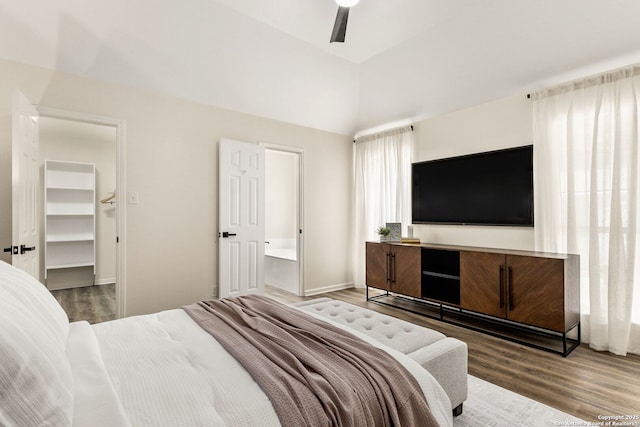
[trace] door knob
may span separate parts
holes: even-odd
[[[4,248],[3,247],[3,252],[10,253],[13,255],[17,255],[18,253],[18,246],[12,246]]]
[[[20,254],[23,254],[29,251],[31,251],[35,250],[35,246],[31,247],[27,247],[25,246],[27,245],[24,244],[20,245]]]
[[[237,234],[235,233],[223,232],[222,235],[223,238],[227,238],[231,236],[236,236]]]

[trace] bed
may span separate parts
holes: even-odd
[[[65,313],[45,287],[25,273],[0,261],[0,425],[14,426],[37,425],[66,426],[283,426],[274,404],[246,368],[215,338],[198,324],[185,309],[177,309],[90,325],[86,322],[69,322]],[[443,426],[452,425],[451,404],[445,392],[429,373],[405,355],[382,345],[374,339],[350,329],[352,334],[390,355],[414,378],[427,401],[431,413],[437,424]],[[331,328],[349,329],[321,316],[311,316]]]

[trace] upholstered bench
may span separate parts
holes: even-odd
[[[293,304],[301,309],[327,317],[339,323],[353,328],[376,339],[384,344],[409,356],[430,372],[443,388],[449,397],[454,415],[462,414],[462,406],[467,397],[467,344],[454,338],[448,337],[439,332],[338,300],[327,298],[319,298]]]

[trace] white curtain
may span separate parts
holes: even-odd
[[[580,254],[582,340],[597,350],[605,350],[621,355],[640,352],[640,241],[638,237],[640,213],[639,197],[640,185],[639,123],[640,67],[631,67],[533,94],[534,140],[535,238],[537,250]]]
[[[357,139],[354,145],[354,192],[355,196],[354,217],[354,281],[357,287],[365,286],[365,241],[378,240],[376,230],[388,222],[400,222],[403,226],[403,234],[411,220],[411,159],[413,147],[413,132],[410,125]]]

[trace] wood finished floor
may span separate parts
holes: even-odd
[[[566,358],[505,340],[398,309],[366,301],[364,289],[348,289],[310,297],[298,297],[269,286],[267,294],[277,300],[288,303],[325,296],[344,301],[436,330],[466,342],[469,350],[469,373],[475,376],[580,418],[588,422],[599,423],[598,415],[640,415],[640,357],[633,355],[622,357],[594,351],[582,344]],[[67,312],[71,321],[84,320],[94,323],[115,318],[115,299],[114,286],[105,285],[52,292]],[[636,421],[635,427],[640,427],[640,421]]]
[[[115,292],[115,284],[108,284],[104,285],[100,285],[57,290],[50,291],[68,315],[70,322],[82,320],[85,320],[92,324],[115,319],[116,315]]]
[[[623,357],[591,350],[587,345],[581,345],[565,358],[559,355],[510,342],[506,340],[373,302],[367,302],[363,289],[351,289],[303,298],[269,287],[268,295],[280,301],[288,303],[325,296],[344,301],[430,328],[467,342],[469,354],[468,369],[470,374],[592,423],[602,422],[597,416],[610,415],[640,415],[640,357],[635,355]],[[636,420],[634,426],[640,427],[640,420]]]

